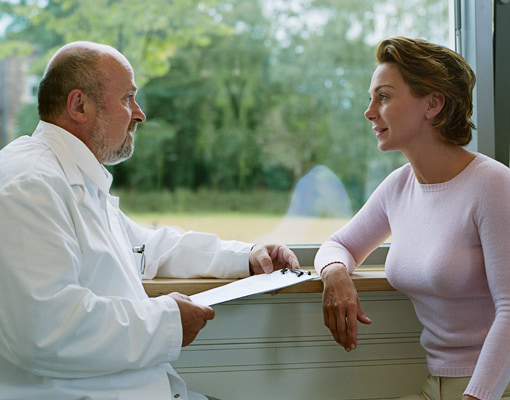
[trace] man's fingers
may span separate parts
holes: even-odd
[[[287,246],[283,245],[276,245],[272,250],[271,254],[271,258],[275,265],[294,269],[299,269],[300,267],[297,257]]]
[[[215,315],[215,312],[213,308],[207,306],[203,306],[205,307],[204,315],[204,319],[205,321],[214,319]]]
[[[251,273],[270,273],[277,269],[288,268],[295,269],[299,269],[299,261],[295,255],[286,245],[278,244],[271,244],[267,245],[254,245],[250,253],[249,260]]]
[[[195,303],[187,296],[175,292],[168,295],[176,301],[180,311],[181,316],[182,330],[183,336],[182,345],[186,346],[194,340],[200,331],[200,330],[204,328],[208,320],[212,320],[215,315],[215,311],[210,307],[196,303]]]

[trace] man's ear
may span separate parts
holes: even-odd
[[[443,94],[437,93],[432,93],[430,95],[428,107],[426,114],[427,118],[430,120],[434,119],[441,111],[443,109],[445,102],[445,98]]]
[[[75,122],[82,123],[86,122],[88,118],[87,114],[88,108],[88,97],[84,94],[82,90],[78,89],[74,89],[68,94],[67,101],[67,111],[71,119],[73,119]]]

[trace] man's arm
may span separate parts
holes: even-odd
[[[177,301],[169,296],[147,298],[139,281],[131,278],[129,274],[137,275],[112,254],[103,251],[115,240],[106,235],[89,244],[83,237],[87,234],[83,217],[74,206],[70,189],[64,189],[67,183],[56,180],[45,182],[35,179],[4,188],[0,196],[0,236],[2,240],[0,251],[0,299],[2,306],[0,313],[0,354],[15,365],[37,375],[64,378],[82,378],[110,374],[121,370],[143,368],[174,360],[179,356],[183,339],[181,314]],[[90,259],[91,246],[96,246],[98,259]],[[85,255],[85,244],[90,247]]]

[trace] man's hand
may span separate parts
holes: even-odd
[[[189,345],[196,337],[201,329],[204,328],[208,320],[212,320],[214,318],[215,314],[214,310],[210,307],[194,303],[189,297],[179,293],[175,292],[168,295],[175,300],[180,310],[183,333],[182,347]]]
[[[252,247],[249,257],[249,266],[251,274],[271,273],[275,270],[284,268],[299,269],[299,261],[295,255],[287,246],[280,244],[258,245],[258,244]]]
[[[345,266],[339,263],[333,264],[324,269],[321,277],[324,285],[323,296],[323,307],[324,323],[330,330],[336,342],[343,346],[346,351],[351,351],[357,347],[357,321],[367,324],[371,323],[370,319],[364,315],[360,305],[360,301],[354,284]]]

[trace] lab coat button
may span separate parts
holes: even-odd
[[[178,399],[176,398],[180,398],[180,394],[176,394],[175,393],[174,398]]]

